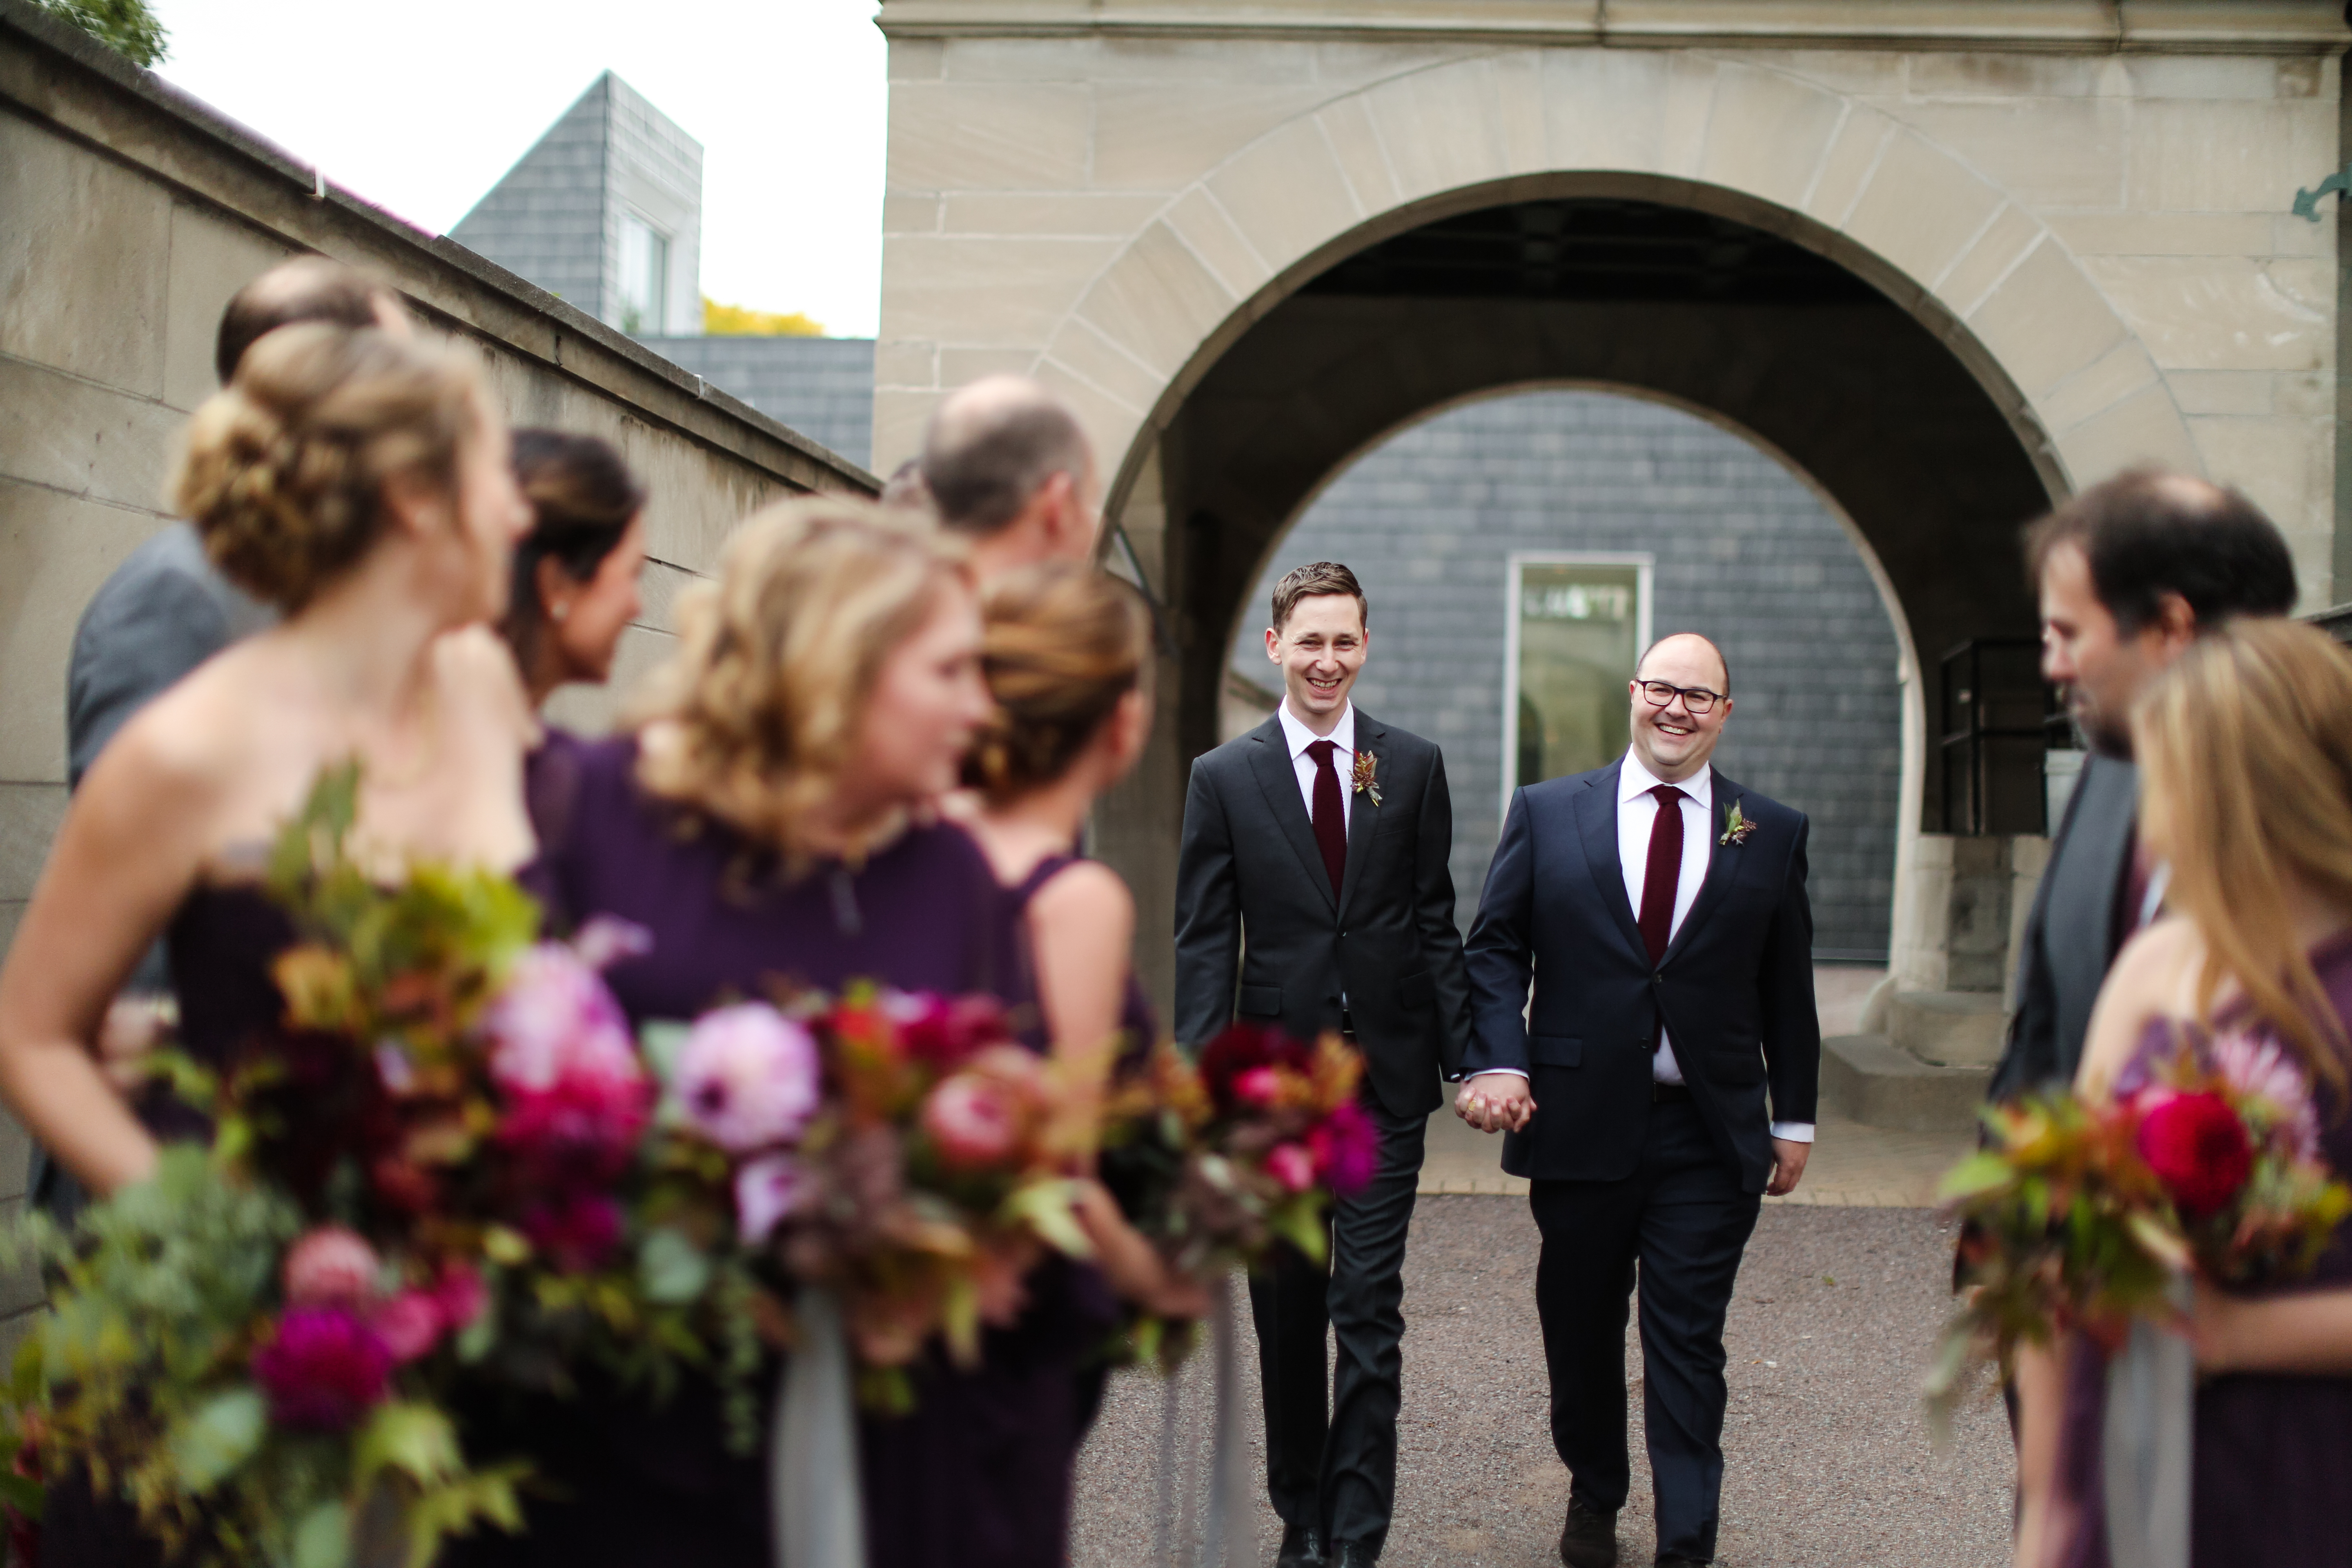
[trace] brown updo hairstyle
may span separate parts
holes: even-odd
[[[306,321],[268,331],[245,352],[232,383],[200,406],[191,420],[171,491],[176,509],[196,527],[215,564],[239,587],[290,614],[366,555],[382,532],[383,486],[395,475],[413,473],[454,488],[458,449],[476,425],[478,372],[472,358],[446,343],[395,339],[378,329]]]
[[[593,578],[646,505],[647,489],[611,444],[595,437],[540,428],[523,428],[512,433],[512,466],[520,489],[534,511],[533,528],[515,550],[509,609],[500,628],[522,669],[530,670],[551,616],[541,594],[539,564],[552,558],[570,580],[583,584]]]
[[[1131,586],[1095,567],[1057,561],[1011,573],[992,587],[984,599],[983,671],[997,707],[965,765],[965,783],[980,789],[991,804],[1002,804],[1063,777],[1125,699],[1146,680],[1153,645],[1150,612]]]
[[[745,521],[726,546],[717,580],[696,584],[678,598],[678,651],[650,676],[630,715],[640,734],[639,782],[653,795],[692,807],[796,862],[810,851],[803,825],[853,758],[866,706],[887,658],[922,627],[949,585],[966,582],[963,549],[919,515],[837,497],[801,499],[764,509]],[[897,831],[897,819],[872,826],[866,845]]]

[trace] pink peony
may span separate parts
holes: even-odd
[[[687,1119],[702,1134],[730,1152],[743,1153],[795,1140],[819,1105],[822,1069],[814,1039],[806,1029],[767,1005],[753,1003],[723,1007],[705,1015],[695,1022],[678,1058],[675,1088]]]
[[[562,1272],[591,1272],[604,1263],[621,1238],[624,1219],[617,1203],[604,1196],[578,1195],[535,1206],[525,1214],[520,1226],[527,1237],[547,1255]]]
[[[404,1289],[382,1304],[370,1317],[369,1323],[387,1349],[394,1363],[405,1363],[427,1354],[438,1342],[446,1326],[439,1305],[434,1294],[415,1289]]]
[[[2202,1218],[2219,1212],[2239,1194],[2252,1171],[2252,1151],[2247,1130],[2234,1110],[2217,1093],[2199,1092],[2150,1096],[2137,1134],[2137,1148],[2186,1218]]]
[[[1020,1109],[1013,1094],[1004,1083],[967,1071],[949,1077],[934,1087],[922,1107],[921,1123],[944,1163],[955,1170],[983,1170],[1003,1163],[1016,1151],[1020,1141]]]
[[[749,1162],[738,1171],[734,1184],[739,1228],[745,1240],[754,1244],[764,1242],[792,1210],[801,1184],[800,1170],[788,1155],[770,1155]]]
[[[340,1307],[297,1307],[280,1319],[275,1336],[253,1355],[252,1371],[268,1396],[271,1417],[281,1426],[320,1431],[347,1431],[365,1411],[384,1398],[394,1357],[379,1333],[352,1312]]]
[[[1265,1169],[1293,1193],[1304,1192],[1315,1184],[1316,1163],[1313,1155],[1306,1146],[1297,1142],[1286,1142],[1277,1145],[1267,1153],[1265,1160]]]
[[[1276,1105],[1282,1095],[1281,1074],[1272,1067],[1256,1067],[1236,1074],[1232,1082],[1232,1094],[1241,1102],[1263,1108]]]
[[[340,1226],[321,1226],[302,1236],[288,1252],[281,1275],[288,1301],[297,1306],[362,1306],[374,1298],[378,1289],[379,1259],[368,1243],[355,1232]]]
[[[433,1289],[440,1317],[448,1329],[458,1331],[471,1325],[488,1306],[488,1292],[479,1274],[469,1263],[455,1262],[446,1265]]]
[[[885,992],[880,998],[883,1011],[898,1031],[900,1044],[907,1057],[942,1070],[950,1070],[984,1047],[1009,1038],[1010,1031],[1003,1006],[995,999],[982,994],[949,999],[931,993]]]
[[[545,1092],[570,1079],[626,1080],[644,1077],[625,1017],[599,974],[571,950],[558,944],[541,943],[524,955],[486,1013],[485,1026],[492,1043],[489,1066],[495,1081],[511,1092]]]
[[[1202,1050],[1198,1064],[1201,1076],[1220,1112],[1230,1113],[1244,1102],[1238,1092],[1239,1079],[1255,1068],[1284,1066],[1303,1073],[1312,1069],[1312,1053],[1307,1047],[1271,1026],[1246,1023],[1232,1024]]]
[[[653,1088],[650,1079],[582,1075],[562,1078],[547,1089],[510,1089],[508,1110],[497,1130],[499,1142],[516,1152],[531,1178],[554,1184],[601,1184],[609,1181],[627,1166],[650,1116]]]
[[[1368,1185],[1378,1170],[1378,1133],[1360,1104],[1349,1100],[1337,1107],[1307,1133],[1307,1143],[1314,1155],[1318,1173],[1336,1197],[1349,1197]]]
[[[2319,1158],[2319,1125],[2308,1079],[2298,1061],[2275,1040],[2262,1038],[2247,1031],[2235,1030],[2214,1038],[2210,1051],[2214,1067],[2234,1091],[2247,1099],[2264,1102],[2295,1156],[2308,1160]]]

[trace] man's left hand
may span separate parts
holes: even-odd
[[[1768,1195],[1781,1196],[1792,1192],[1799,1184],[1810,1155],[1811,1143],[1775,1138],[1771,1140],[1775,1163],[1766,1188]]]

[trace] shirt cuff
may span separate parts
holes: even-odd
[[[1774,1139],[1807,1143],[1813,1142],[1815,1137],[1815,1123],[1790,1121],[1776,1121],[1770,1124],[1770,1134]]]
[[[1454,1081],[1464,1081],[1470,1078],[1499,1073],[1528,1079],[1530,1075],[1524,1069],[1503,1067],[1496,1067],[1479,1069],[1474,1073],[1465,1073]]]

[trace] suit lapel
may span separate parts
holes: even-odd
[[[1731,807],[1746,792],[1718,772],[1714,774],[1712,791],[1713,803],[1709,818],[1707,850],[1710,857],[1707,873],[1696,900],[1669,945],[1662,963],[1675,958],[1723,900],[1743,865],[1746,852],[1739,847],[1717,843],[1725,830],[1724,825]]]
[[[1348,852],[1343,872],[1343,886],[1337,908],[1339,915],[1345,916],[1349,898],[1364,874],[1362,868],[1379,812],[1369,794],[1356,795],[1348,809]],[[1377,760],[1385,761],[1385,752],[1379,743],[1385,739],[1385,729],[1358,710],[1355,715],[1355,737],[1358,753],[1370,752]],[[1340,779],[1343,794],[1354,791],[1352,773]]]
[[[1309,882],[1336,911],[1337,904],[1297,782],[1278,716],[1271,718],[1251,733],[1250,765],[1275,820],[1296,854]]]
[[[1633,952],[1646,960],[1648,952],[1625,891],[1618,839],[1618,787],[1621,776],[1622,761],[1593,778],[1573,797],[1588,868],[1603,903],[1613,914],[1619,928]]]

